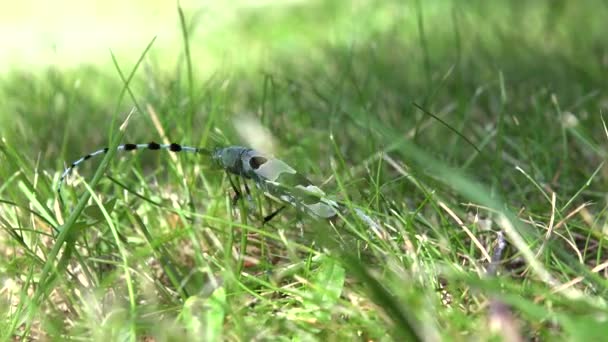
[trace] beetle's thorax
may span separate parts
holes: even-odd
[[[243,165],[242,159],[242,155],[246,153],[250,149],[245,147],[237,146],[229,146],[231,147],[220,148],[216,149],[213,153],[212,157],[219,167],[233,174],[245,177],[247,177]]]
[[[297,172],[287,164],[280,160],[271,157],[263,153],[253,149],[240,146],[232,146],[215,150],[213,154],[213,159],[218,163],[220,167],[231,173],[260,182],[265,181],[270,181],[275,182],[283,174],[294,174]]]

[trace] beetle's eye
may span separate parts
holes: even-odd
[[[259,167],[267,162],[267,158],[259,156],[253,156],[249,161],[250,167],[255,170],[257,170]]]

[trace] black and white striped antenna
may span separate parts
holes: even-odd
[[[155,142],[149,142],[151,143],[137,144],[124,144],[117,147],[117,151],[131,151],[148,149],[146,150],[167,150],[171,152],[176,152],[203,153],[210,156],[212,152],[208,149],[188,146],[184,146],[175,143],[167,144],[159,144]],[[85,161],[95,156],[104,154],[108,152],[110,148],[106,147],[88,154],[73,162],[70,166],[65,169],[60,178],[57,188],[57,193],[61,201],[61,188],[67,176],[77,167]]]
[[[180,152],[201,153],[212,158],[216,164],[230,174],[254,181],[257,186],[262,189],[267,196],[273,197],[302,211],[317,219],[331,219],[337,217],[348,209],[344,204],[327,198],[322,190],[312,184],[309,180],[283,161],[253,149],[241,146],[229,146],[212,150],[173,143],[169,144],[160,144],[151,142],[144,144],[124,144],[117,147],[117,151],[131,151],[143,149],[156,150],[167,150],[175,153]],[[91,153],[73,162],[63,173],[60,178],[57,189],[59,200],[62,201],[61,194],[61,187],[66,177],[83,162],[95,156],[107,153],[110,149],[106,147]],[[379,236],[383,236],[382,227],[360,209],[354,208],[354,213],[366,223],[370,229]],[[238,198],[240,194],[239,188],[228,178]],[[278,211],[263,219],[265,223],[275,215]],[[245,189],[249,194],[249,189],[245,184]]]

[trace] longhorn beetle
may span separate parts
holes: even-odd
[[[276,198],[317,219],[333,219],[346,211],[344,205],[325,197],[325,193],[319,188],[313,185],[309,180],[286,163],[279,159],[274,158],[250,148],[239,146],[232,146],[210,149],[186,146],[174,143],[168,144],[160,144],[151,142],[144,144],[124,144],[117,147],[118,151],[131,151],[143,149],[156,150],[164,149],[173,152],[181,152],[200,153],[210,157],[214,164],[228,173],[228,178],[236,194],[234,202],[241,196],[240,191],[231,179],[230,174],[235,175],[254,182],[267,196]],[[91,153],[73,162],[61,175],[57,188],[58,197],[61,201],[61,187],[67,176],[79,165],[92,157],[107,153],[109,149],[107,147]],[[355,212],[370,228],[379,234],[380,226],[359,209],[355,208]],[[273,218],[282,208],[267,216],[263,221],[266,222]],[[245,181],[245,191],[250,192],[248,188]]]

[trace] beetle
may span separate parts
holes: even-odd
[[[185,152],[202,154],[210,157],[214,165],[228,172],[228,178],[236,194],[233,203],[241,197],[240,191],[231,179],[230,175],[241,177],[246,180],[250,180],[268,196],[275,198],[317,219],[335,219],[340,213],[344,213],[346,209],[344,205],[326,197],[325,193],[307,178],[283,161],[251,148],[240,146],[230,146],[211,149],[186,146],[174,143],[168,144],[161,144],[154,142],[142,144],[124,144],[117,147],[118,151],[131,151],[144,149],[155,150],[167,150],[171,152]],[[61,187],[68,175],[83,162],[95,156],[107,153],[110,149],[106,147],[86,155],[77,160],[64,170],[58,182],[57,192],[61,200]],[[361,210],[361,209],[355,208],[354,212],[378,234],[380,226]],[[270,221],[282,208],[264,218],[264,222]],[[245,182],[245,190],[249,193],[249,189]]]

